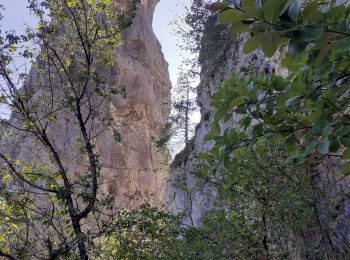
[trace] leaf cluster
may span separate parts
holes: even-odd
[[[242,78],[233,76],[218,88],[216,93],[212,97],[212,105],[216,108],[215,119],[212,125],[212,131],[207,135],[206,140],[215,139],[217,144],[215,148],[215,152],[225,153],[228,157],[238,146],[247,145],[253,148],[258,148],[257,142],[262,136],[273,144],[283,140],[289,151],[290,159],[300,164],[313,155],[328,155],[340,157],[344,148],[349,147],[349,126],[348,103],[350,46],[349,7],[334,2],[324,3],[317,1],[311,1],[303,4],[299,1],[263,1],[260,6],[256,1],[244,1],[239,9],[223,4],[219,16],[220,21],[230,25],[233,32],[250,32],[251,36],[247,41],[244,50],[250,52],[257,48],[261,48],[267,57],[271,57],[277,50],[279,46],[286,44],[288,48],[288,52],[283,59],[282,65],[288,69],[289,74],[286,78],[276,75],[269,76],[261,75],[248,75]],[[223,134],[220,127],[220,120],[227,121],[236,116],[240,118],[236,129],[227,129]],[[344,164],[343,173],[348,174],[348,163]],[[348,159],[347,152],[343,155],[343,161]]]

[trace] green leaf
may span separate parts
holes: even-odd
[[[264,132],[264,128],[263,124],[259,123],[261,124],[258,124],[253,126],[253,130],[252,131],[254,136],[259,136],[263,134]]]
[[[343,5],[338,5],[340,6],[335,6],[330,9],[327,14],[328,19],[333,20],[333,22],[337,22],[344,17],[344,13],[346,10]]]
[[[15,45],[11,45],[9,49],[11,53],[12,52],[16,52],[17,51],[17,47]]]
[[[334,29],[337,31],[345,33],[350,33],[350,18],[345,18],[347,19],[342,18],[344,19],[341,19],[338,23],[334,24]]]
[[[331,122],[327,120],[322,119],[318,119],[315,123],[312,129],[311,130],[312,133],[316,135],[324,135],[324,136],[328,135],[329,132],[331,128]]]
[[[240,123],[242,127],[243,126],[245,131],[251,126],[252,118],[249,116],[245,117]]]
[[[334,138],[336,139],[331,139],[330,142],[330,146],[329,151],[334,153],[338,151],[340,147],[340,142],[338,138]]]
[[[262,154],[266,152],[266,146],[264,144],[258,143],[258,144],[255,148],[255,152],[258,154]]]
[[[340,53],[345,52],[349,50],[350,50],[350,37],[348,36],[345,37],[339,40],[335,41],[335,43],[333,45],[334,48],[333,48],[335,52]]]
[[[318,1],[312,1],[305,7],[303,12],[303,16],[306,20],[315,21],[319,21],[323,19],[323,15],[321,11],[317,10],[319,9],[319,6]]]
[[[344,163],[341,169],[341,173],[345,175],[345,176],[350,175],[350,162],[346,162],[345,165]]]
[[[272,82],[272,86],[274,90],[282,91],[283,90],[286,88],[287,84],[283,77],[282,77],[278,75],[274,76],[273,75]]]
[[[213,139],[215,135],[214,136],[213,132],[210,132],[204,136],[204,141],[209,141],[213,140]]]
[[[328,153],[330,145],[330,143],[328,137],[324,137],[321,143],[320,142],[318,146],[317,147],[317,151],[318,149],[319,153],[323,154],[323,155]]]
[[[268,22],[272,23],[276,23],[278,20],[280,14],[280,10],[284,1],[278,0],[268,0],[267,2],[266,0],[262,8],[263,10],[264,17]]]
[[[350,147],[350,138],[348,137],[341,137],[340,140],[342,144],[346,147]]]
[[[221,119],[226,113],[227,111],[225,107],[221,107],[221,108],[217,110],[214,116],[214,120],[217,121]]]
[[[213,100],[221,100],[221,93],[219,92],[214,93],[211,97],[212,99]]]
[[[231,129],[228,131],[228,135],[227,136],[230,143],[236,143],[238,141],[239,137],[237,132],[236,129]]]
[[[342,158],[343,160],[347,160],[350,159],[350,150],[348,147],[343,153]]]
[[[299,81],[294,81],[291,86],[290,90],[290,94],[296,95],[300,95],[301,94],[305,91],[305,87],[303,83]]]
[[[249,32],[250,30],[250,26],[246,24],[242,23],[236,23],[231,25],[233,26],[230,29],[230,31],[234,34],[242,33],[245,32]]]
[[[337,133],[342,136],[344,136],[350,134],[350,125],[345,125],[341,127]]]
[[[316,151],[316,147],[318,144],[318,142],[317,141],[313,141],[309,144],[308,144],[305,150],[305,151],[307,155],[312,154]]]
[[[48,116],[48,121],[55,121],[57,118],[56,114],[52,113]]]
[[[245,44],[244,49],[243,48],[244,53],[250,53],[259,47],[262,41],[263,34],[259,33],[256,34],[250,38],[249,38]]]
[[[317,24],[315,25],[308,25],[304,27],[304,28],[300,30],[300,40],[309,42],[312,41],[316,41],[322,38],[325,29],[324,28],[321,24]]]
[[[316,68],[317,67],[321,67],[319,66],[323,65],[323,62],[331,47],[330,41],[332,37],[332,34],[328,32],[326,33],[325,33],[321,40],[316,44],[316,47],[321,50],[320,51],[315,63]]]
[[[256,7],[256,1],[254,0],[245,0],[240,3],[242,3],[242,7],[245,12],[246,13],[250,16],[260,16],[261,12],[261,10]]]
[[[220,147],[218,146],[214,146],[210,151],[210,153],[217,157],[220,157],[221,156]]]
[[[241,11],[240,11],[236,9],[229,9],[220,13],[218,17],[219,21],[224,24],[233,24],[237,23],[241,21]]]
[[[231,108],[234,107],[241,105],[245,103],[245,99],[244,101],[243,97],[236,97],[238,98],[233,98],[235,99],[231,100],[230,105]]]
[[[224,118],[224,122],[228,122],[230,119],[231,121],[232,115],[228,113],[226,114],[225,114]]]
[[[224,167],[228,170],[234,169],[233,166],[234,168],[235,164],[230,158],[226,158],[224,161]]]
[[[281,141],[283,137],[281,135],[277,134],[271,134],[271,135],[267,137],[267,139],[272,145],[276,145]]]
[[[219,135],[221,131],[221,129],[219,123],[216,121],[214,121],[211,126],[211,131],[212,131],[214,135]]]
[[[263,36],[261,44],[262,48],[262,49],[266,57],[272,57],[275,53],[277,50],[279,45],[280,35],[277,33],[267,33]]]
[[[299,55],[293,55],[289,53],[288,52],[282,62],[282,65],[291,71],[296,72],[298,71],[305,66],[306,60],[304,53],[300,53]]]
[[[296,40],[297,39],[291,39],[289,42],[288,53],[290,53],[292,55],[297,55],[304,51],[308,44],[308,42]]]

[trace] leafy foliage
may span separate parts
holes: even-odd
[[[167,123],[163,127],[162,132],[159,139],[156,143],[157,147],[161,147],[167,143],[171,153],[177,153],[183,149],[190,141],[194,134],[195,123],[193,121],[193,116],[197,109],[195,98],[195,84],[192,76],[190,72],[185,73],[183,70],[179,73],[177,85],[172,89],[172,109]]]
[[[301,165],[309,157],[316,154],[337,156],[341,156],[341,151],[350,145],[348,141],[350,132],[348,109],[350,27],[349,26],[349,6],[339,5],[334,1],[327,3],[312,1],[303,4],[299,1],[275,1],[263,1],[261,5],[253,1],[243,1],[242,6],[238,9],[223,5],[219,15],[219,21],[230,25],[233,32],[250,32],[251,36],[247,41],[244,48],[244,52],[250,52],[257,48],[261,48],[266,56],[270,57],[277,51],[278,47],[284,44],[288,44],[288,52],[281,63],[289,70],[289,74],[286,78],[276,75],[269,77],[262,75],[248,75],[243,78],[232,77],[219,88],[212,98],[212,104],[217,109],[211,133],[207,136],[207,140],[215,138],[217,144],[215,150],[224,153],[228,157],[234,149],[244,144],[253,147],[258,147],[257,141],[263,137],[273,143],[283,140],[289,150],[290,158]],[[233,116],[240,115],[239,127],[242,131],[230,129],[221,134],[219,122],[222,118],[225,122]],[[343,170],[344,175],[349,173],[346,164]]]
[[[168,214],[146,204],[137,209],[130,211],[123,211],[119,212],[112,231],[108,236],[102,239],[101,244],[99,259],[152,259],[156,258],[161,259],[179,259],[178,257],[181,249],[178,247],[181,241],[177,241],[180,232],[175,227],[175,218]]]
[[[261,150],[256,152],[246,148],[236,149],[233,158],[223,160],[222,156],[215,154],[201,154],[193,171],[195,175],[217,190],[213,208],[204,216],[203,225],[198,228],[198,233],[192,232],[193,249],[206,260],[216,257],[223,259],[238,258],[259,259],[264,257],[276,259],[287,258],[292,258],[299,254],[303,254],[314,245],[304,237],[310,230],[319,228],[317,226],[314,206],[318,207],[317,201],[323,197],[321,192],[311,188],[310,176],[303,168],[291,166],[286,159],[284,150],[279,146],[271,146],[261,141],[260,146]],[[311,251],[308,256],[317,254],[317,250]]]
[[[217,195],[212,209],[203,216],[203,223],[198,227],[183,225],[181,215],[175,217],[146,205],[136,210],[119,213],[114,230],[101,242],[101,257],[108,259],[231,259],[239,258],[252,259],[270,258],[275,259],[287,259],[301,255],[307,255],[315,258],[324,256],[325,244],[313,244],[309,237],[309,232],[319,229],[317,219],[317,209],[321,207],[319,202],[324,199],[321,192],[310,188],[310,178],[302,168],[291,167],[285,159],[283,148],[266,148],[263,156],[244,148],[237,149],[235,159],[222,165],[216,155],[202,154],[198,158],[194,172],[198,178],[212,186],[216,191]]]

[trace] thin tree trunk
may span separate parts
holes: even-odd
[[[188,144],[189,140],[189,101],[190,103],[189,96],[189,86],[187,86],[186,93],[186,102],[185,119],[185,141],[186,145]]]
[[[76,237],[78,240],[78,245],[79,255],[81,260],[88,260],[88,257],[85,245],[85,241],[83,234],[81,230],[80,220],[76,218],[72,219],[72,224]]]

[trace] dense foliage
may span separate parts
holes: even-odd
[[[175,217],[146,205],[137,210],[120,213],[112,233],[102,241],[102,254],[104,259],[254,259],[271,258],[278,259],[305,256],[317,258],[325,255],[326,245],[315,243],[310,237],[310,231],[319,229],[315,209],[320,209],[323,196],[319,190],[311,188],[309,175],[303,169],[296,167],[290,167],[284,156],[284,152],[280,147],[267,148],[263,157],[245,148],[237,149],[235,158],[228,169],[219,166],[216,155],[202,154],[199,158],[193,173],[202,181],[210,184],[215,191],[216,198],[212,209],[203,216],[203,222],[199,227],[189,226],[182,222],[182,215]]]
[[[303,169],[290,166],[285,159],[283,150],[276,147],[266,149],[263,156],[244,148],[236,149],[234,159],[223,166],[217,156],[212,154],[202,154],[198,159],[194,172],[199,178],[208,183],[216,190],[216,198],[212,209],[205,215],[203,225],[198,228],[198,233],[192,232],[192,248],[205,259],[212,259],[216,257],[223,259],[248,258],[259,258],[266,256],[275,258],[290,257],[302,252],[308,242],[299,238],[312,224],[313,206],[319,192],[310,190],[310,179]]]
[[[253,147],[260,138],[264,137],[272,143],[276,143],[282,140],[289,149],[290,158],[299,163],[303,163],[306,158],[316,154],[336,156],[343,156],[344,161],[349,159],[349,152],[343,150],[350,145],[349,141],[350,127],[349,123],[348,106],[350,38],[349,16],[350,8],[344,5],[338,5],[335,0],[328,3],[316,1],[311,1],[304,4],[300,1],[263,1],[260,7],[255,1],[243,1],[240,9],[232,8],[223,3],[216,3],[221,9],[219,20],[224,23],[230,24],[233,32],[250,32],[251,36],[245,43],[244,51],[249,53],[260,46],[266,56],[271,57],[283,43],[288,45],[288,52],[283,59],[282,63],[289,71],[289,75],[285,78],[275,74],[271,76],[261,75],[248,75],[243,78],[238,78],[234,75],[226,82],[220,86],[212,98],[212,103],[217,109],[212,130],[207,139],[216,138],[216,149],[221,151],[228,156],[235,148],[245,144]],[[232,129],[221,135],[219,124],[220,119],[229,120],[233,114],[243,116],[239,123],[242,132]],[[349,164],[345,163],[343,170],[344,175],[349,173]]]

